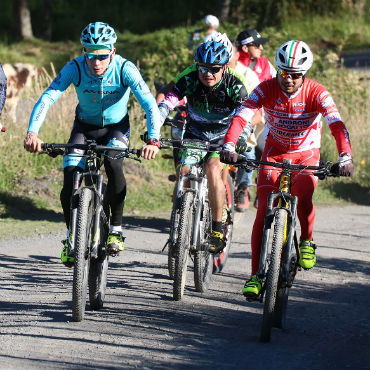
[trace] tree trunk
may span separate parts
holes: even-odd
[[[218,15],[221,21],[227,21],[230,13],[231,0],[219,0],[218,3],[219,7],[218,11]]]
[[[33,35],[31,21],[31,16],[27,0],[14,0],[14,10],[16,25],[16,29],[18,36],[22,39],[33,38]]]
[[[40,31],[40,37],[48,41],[50,41],[52,37],[52,0],[44,0],[44,8],[42,14],[42,23],[43,25]]]

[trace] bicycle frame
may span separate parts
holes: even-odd
[[[268,249],[271,227],[277,209],[283,209],[288,213],[287,222],[285,226],[283,250],[282,253],[283,257],[281,273],[282,282],[287,286],[291,287],[293,280],[290,274],[290,263],[291,247],[293,244],[293,238],[298,253],[298,242],[295,234],[296,220],[296,215],[298,199],[297,197],[290,194],[291,178],[290,170],[283,169],[281,176],[279,188],[278,192],[271,192],[268,197],[267,208],[264,225],[263,235],[258,275],[262,279],[266,277],[266,269]],[[292,160],[288,159],[284,159],[284,163],[290,164]],[[262,300],[264,291],[261,291],[261,299]],[[275,208],[276,200],[279,200],[277,205]]]
[[[100,172],[101,162],[100,156],[95,156],[93,152],[87,152],[86,165],[84,171],[74,173],[73,180],[73,187],[71,201],[71,229],[72,235],[75,235],[77,218],[77,211],[79,195],[83,187],[82,184],[83,179],[85,182],[85,186],[92,188],[94,191],[94,206],[95,210],[94,215],[94,221],[92,229],[92,235],[94,236],[90,248],[90,253],[93,258],[98,258],[98,248],[100,241],[100,233],[98,233],[100,216],[101,212],[103,212],[104,227],[108,227],[109,221],[109,215],[105,214],[102,203],[102,192],[104,177]],[[72,249],[74,249],[74,239],[71,244]]]
[[[195,206],[195,213],[192,226],[191,249],[204,250],[204,245],[201,245],[199,238],[199,228],[202,209],[201,205],[202,205],[207,197],[208,191],[208,185],[204,167],[205,165],[203,160],[201,164],[191,165],[189,172],[185,175],[180,175],[177,188],[177,200],[181,198],[185,192],[189,191],[193,192],[195,196],[195,200],[193,206]],[[189,182],[189,186],[185,186],[185,182]]]

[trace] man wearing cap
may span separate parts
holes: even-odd
[[[262,53],[264,49],[263,45],[269,41],[269,38],[262,38],[260,34],[254,29],[249,29],[241,32],[237,37],[238,47],[240,54],[239,61],[246,67],[250,68],[257,74],[260,81],[261,82],[276,76],[276,71],[273,65],[269,61],[266,57],[262,57]]]
[[[239,72],[245,75],[247,70],[250,69],[256,74],[260,82],[264,81],[276,76],[276,71],[274,67],[267,58],[262,56],[263,49],[263,44],[269,41],[269,38],[262,38],[260,34],[255,29],[243,30],[237,37],[237,40],[239,53],[238,66]],[[241,212],[245,212],[249,207],[250,197],[248,188],[252,183],[253,170],[238,168],[237,189],[235,195],[236,211]],[[249,159],[256,159],[255,150],[254,146],[250,152],[244,153]],[[257,149],[262,152],[264,144],[264,140],[259,140]],[[256,209],[258,205],[257,196],[254,202]],[[256,138],[259,136],[260,131],[254,134]],[[264,124],[264,116],[262,115],[261,123]]]

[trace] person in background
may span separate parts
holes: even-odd
[[[238,65],[239,70],[245,75],[250,69],[256,74],[260,83],[277,75],[274,67],[267,58],[262,56],[264,48],[263,45],[269,41],[268,37],[263,39],[256,29],[249,29],[238,33],[237,40],[239,54]],[[236,211],[244,212],[249,208],[250,200],[250,194],[248,188],[252,183],[253,170],[248,170],[241,168],[238,171],[238,178],[236,196]],[[250,158],[256,158],[256,146],[254,146],[252,152],[244,154]],[[264,142],[263,137],[259,137],[258,143],[262,143],[262,148],[257,152],[262,153]],[[261,109],[260,122],[257,123],[264,124],[264,118],[262,111]],[[257,195],[254,204],[257,209]],[[256,135],[252,138],[257,142]]]
[[[114,45],[117,39],[115,31],[109,24],[102,22],[94,22],[87,25],[81,33],[82,55],[68,62],[46,90],[35,105],[32,111],[26,136],[24,140],[24,148],[31,153],[41,151],[41,142],[38,133],[46,117],[48,110],[59,98],[72,83],[75,88],[78,99],[75,119],[70,136],[69,143],[82,144],[89,140],[95,140],[98,144],[125,148],[129,147],[130,125],[127,107],[131,90],[147,115],[148,138],[147,145],[143,148],[142,157],[146,159],[153,159],[159,150],[160,120],[160,114],[154,98],[136,66],[131,62],[117,54]],[[111,212],[111,224],[106,247],[108,253],[114,255],[124,250],[124,238],[122,234],[122,216],[126,194],[126,182],[123,170],[123,158],[119,159],[114,158],[114,151],[107,151],[103,161],[108,180],[107,191]],[[64,245],[61,256],[61,260],[66,266],[71,267],[75,258],[69,253],[71,242],[74,238],[69,229],[70,221],[70,201],[72,193],[74,173],[83,171],[85,163],[82,150],[72,148],[66,151],[63,159],[64,177],[64,182],[60,197],[67,229],[67,239],[63,241]]]
[[[315,166],[319,164],[322,129],[321,117],[324,118],[336,142],[339,157],[337,165],[339,176],[352,176],[354,169],[349,134],[333,99],[323,85],[305,76],[313,64],[313,55],[309,47],[304,41],[290,40],[281,45],[276,52],[275,61],[278,71],[277,77],[262,82],[248,97],[232,119],[224,140],[224,147],[220,154],[221,161],[235,163],[238,157],[235,151],[236,142],[245,124],[249,124],[255,112],[264,107],[266,114],[265,130],[267,134],[266,144],[262,156],[262,160],[282,163],[285,158],[291,159],[293,164]],[[309,171],[298,171],[292,177],[291,194],[298,197],[297,213],[301,230],[299,247],[300,251],[299,264],[303,269],[310,269],[316,265],[316,246],[313,240],[313,228],[315,216],[315,208],[311,198],[319,180]],[[265,165],[259,167],[257,187],[259,204],[252,231],[252,266],[251,277],[246,282],[242,292],[247,298],[258,298],[263,284],[262,278],[257,275],[260,257],[268,194],[278,190],[282,171]]]
[[[217,17],[213,15],[206,15],[203,19],[204,28],[195,30],[192,32],[188,39],[188,43],[187,44],[188,48],[192,50],[197,48],[200,43],[212,40],[215,36],[219,27],[219,21]]]
[[[235,202],[235,210],[238,212],[245,212],[249,207],[249,200],[250,198],[248,188],[252,183],[253,170],[250,169],[238,168],[236,179]],[[248,95],[252,92],[255,87],[260,83],[258,76],[253,70],[244,66],[239,60],[240,54],[236,42],[232,40],[233,52],[229,65],[230,68],[235,70],[238,77],[239,75],[246,87]],[[255,159],[255,148],[257,144],[256,136],[255,136],[254,131],[249,137],[247,141],[249,151],[242,153],[245,156],[250,159]],[[252,120],[252,126],[254,127],[262,122],[262,110],[259,110],[254,116]]]

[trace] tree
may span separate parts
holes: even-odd
[[[14,14],[16,33],[20,39],[26,39],[33,38],[33,34],[31,20],[31,14],[29,9],[27,0],[14,0],[13,7]]]

